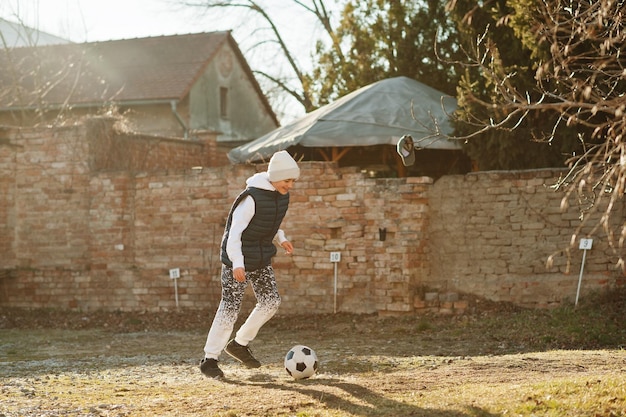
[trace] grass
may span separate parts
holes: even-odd
[[[593,378],[569,379],[558,379],[531,386],[531,392],[520,404],[512,406],[511,412],[518,415],[562,416],[566,409],[570,415],[589,416],[613,416],[624,415],[623,399],[626,394],[622,377],[616,376],[600,380]]]
[[[224,357],[221,365],[228,377],[224,382],[203,378],[197,367],[212,312],[140,313],[36,311],[0,309],[0,416],[230,416],[332,417],[365,416],[492,417],[497,416],[626,416],[626,321],[626,291],[618,290],[611,293],[594,295],[576,308],[567,305],[554,310],[529,310],[484,302],[474,314],[458,317],[427,316],[383,317],[346,314],[273,318],[263,329],[251,348],[265,365],[257,370],[246,369]],[[314,347],[322,363],[319,373],[310,380],[295,382],[282,369],[283,354],[293,345],[302,343]]]

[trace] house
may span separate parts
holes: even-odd
[[[66,44],[4,49],[0,56],[0,125],[32,126],[42,124],[61,123],[71,117],[108,112],[114,109],[125,116],[130,129],[140,133],[189,139],[213,137],[219,142],[236,145],[259,137],[278,126],[277,118],[229,30],[217,32],[143,38],[76,44]]]

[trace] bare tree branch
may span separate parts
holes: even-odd
[[[570,170],[553,188],[565,191],[564,206],[570,198],[578,201],[582,222],[572,238],[584,229],[587,216],[595,210],[604,210],[597,224],[585,233],[594,233],[600,226],[605,230],[611,246],[620,250],[618,265],[624,266],[623,251],[626,238],[626,223],[622,217],[612,217],[618,207],[624,211],[626,186],[626,83],[626,60],[622,54],[626,45],[626,6],[623,1],[608,0],[588,1],[560,0],[540,0],[533,9],[524,11],[533,17],[532,40],[537,51],[549,51],[537,62],[535,74],[536,85],[533,91],[524,90],[522,82],[517,82],[517,73],[501,64],[498,46],[487,36],[478,36],[469,65],[479,68],[491,82],[493,101],[481,99],[467,90],[462,98],[487,110],[484,115],[469,115],[467,122],[475,127],[475,132],[467,136],[472,138],[492,129],[514,129],[528,113],[545,114],[556,114],[554,126],[538,139],[550,141],[562,127],[576,128],[585,152],[572,155],[568,162]]]
[[[269,29],[272,35],[270,39],[261,40],[254,46],[258,46],[270,42],[275,43],[285,59],[292,73],[298,81],[298,88],[288,88],[289,83],[286,78],[278,75],[270,75],[268,71],[263,72],[255,69],[255,73],[261,74],[299,102],[307,112],[313,110],[314,106],[310,89],[307,85],[304,72],[297,60],[293,51],[288,46],[269,8],[260,2],[252,0],[199,0],[195,1],[185,0],[178,0],[178,4],[188,7],[204,8],[205,12],[217,9],[245,9],[259,16]],[[331,24],[331,16],[323,0],[312,0],[308,2],[300,0],[289,0],[307,13],[313,16],[321,25],[333,44],[337,49],[338,53],[341,53],[338,39]]]

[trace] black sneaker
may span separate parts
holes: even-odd
[[[243,346],[239,344],[233,339],[228,344],[225,349],[226,353],[235,359],[239,361],[249,368],[258,368],[262,365],[258,360],[254,358],[248,346]]]
[[[204,358],[200,364],[200,370],[206,377],[219,379],[225,376],[218,366],[218,362],[216,359],[208,358]]]

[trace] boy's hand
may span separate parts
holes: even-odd
[[[293,252],[294,247],[293,246],[291,242],[287,241],[286,241],[282,243],[281,246],[285,251],[285,252],[287,255],[291,255]]]
[[[246,278],[245,275],[245,269],[240,267],[239,268],[235,268],[233,271],[233,276],[236,281],[240,282],[244,282]]]

